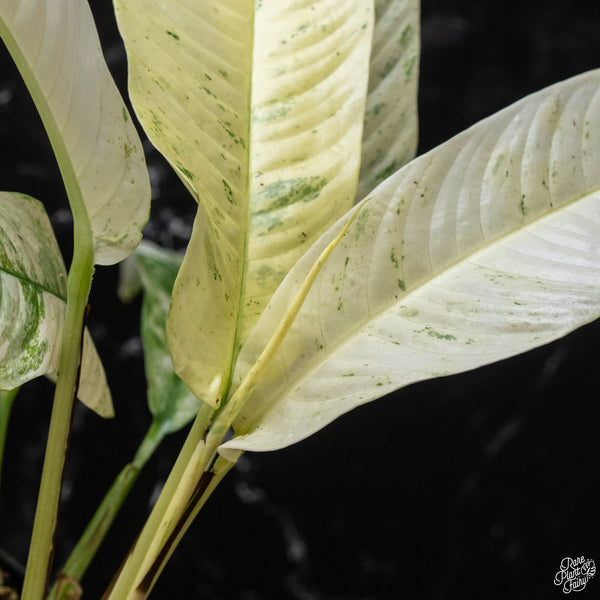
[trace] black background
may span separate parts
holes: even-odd
[[[600,561],[600,472],[598,354],[600,323],[596,322],[549,346],[477,371],[411,386],[350,413],[302,443],[274,453],[247,454],[213,496],[181,544],[156,587],[153,598],[273,600],[501,599],[530,600],[564,597],[552,581],[563,556],[582,556]],[[552,83],[600,65],[600,9],[596,0],[565,3],[554,1],[423,1],[420,106],[420,153],[519,98]],[[116,268],[97,268],[89,325],[107,369],[118,418],[104,422],[81,406],[76,409],[58,532],[57,565],[62,563],[112,479],[133,454],[149,423],[138,335],[139,302],[124,308],[116,298]],[[29,193],[45,203],[67,260],[71,251],[71,222],[59,176],[40,122],[3,47],[0,52],[0,189]],[[25,564],[50,411],[52,385],[41,379],[24,388],[15,405],[10,428],[0,504],[0,562],[19,582],[19,564]],[[173,435],[146,468],[84,582],[85,598],[98,598],[130,546],[185,437]],[[195,205],[155,151],[146,146],[155,197],[147,236],[169,247],[182,248],[189,233]],[[92,1],[108,64],[124,91],[126,65],[108,1]],[[600,582],[598,575],[578,597],[598,597]]]

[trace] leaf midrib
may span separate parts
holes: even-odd
[[[93,237],[91,222],[84,201],[82,191],[63,136],[44,92],[41,88],[34,70],[23,53],[21,47],[12,34],[10,28],[0,15],[0,34],[12,57],[26,85],[44,126],[54,152],[55,158],[59,167],[67,194],[73,216],[75,235],[81,239],[87,238],[89,245]],[[77,231],[86,234],[77,236]]]
[[[295,377],[289,380],[282,391],[274,401],[270,403],[247,424],[240,433],[236,431],[236,435],[244,435],[248,433],[270,412],[287,397],[287,391],[294,388],[307,377],[307,373],[311,373],[322,364],[326,363],[332,355],[345,345],[371,321],[382,315],[395,305],[412,294],[417,292],[432,281],[450,270],[471,259],[475,256],[488,250],[492,246],[553,214],[557,213],[590,196],[600,192],[600,186],[562,204],[510,231],[493,239],[484,246],[463,256],[447,266],[441,271],[423,279],[415,288],[395,298],[393,302],[386,303],[376,312],[371,313],[353,327],[333,345],[329,346],[326,350],[313,355],[313,359],[308,362],[306,367]],[[357,214],[357,219],[362,210],[371,201],[376,201],[376,198],[366,198],[362,203],[363,205]]]
[[[33,286],[40,291],[47,293],[66,303],[66,293],[62,295],[54,290],[45,285],[35,281],[29,278],[25,275],[19,273],[10,269],[0,267],[0,272],[12,277],[20,281]]]
[[[244,300],[246,295],[246,280],[249,268],[249,236],[251,220],[250,175],[252,171],[252,150],[253,146],[252,139],[252,115],[255,60],[254,56],[255,44],[255,36],[256,6],[252,12],[251,33],[250,38],[252,42],[250,67],[247,110],[248,122],[246,136],[247,141],[246,150],[247,169],[245,176],[245,219],[244,238],[242,246],[239,291],[237,302],[237,312],[226,384],[223,390],[221,402],[222,407],[229,397],[238,356],[241,349],[240,337],[243,330],[242,324]]]

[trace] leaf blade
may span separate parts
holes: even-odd
[[[597,131],[600,123],[600,72],[596,70],[551,87],[525,99],[482,122],[406,166],[380,186],[364,203],[347,237],[332,254],[276,359],[235,425],[240,436],[222,446],[223,451],[272,449],[298,441],[352,408],[414,381],[474,368],[546,343],[599,316],[600,296],[600,142]],[[288,295],[298,285],[311,260],[307,254],[285,281],[260,324],[240,355],[239,374],[243,373],[285,306]],[[310,252],[311,256],[343,226],[344,218]]]
[[[362,155],[360,177],[356,195],[357,201],[362,200],[367,193],[392,173],[414,158],[417,149],[418,133],[417,99],[418,87],[420,46],[420,0],[376,0],[376,17],[370,66],[369,87],[362,144]]]
[[[80,223],[85,224],[94,243],[94,259],[97,264],[112,264],[121,260],[134,249],[141,238],[141,230],[148,218],[150,189],[140,140],[103,59],[99,41],[89,6],[80,0],[58,0],[21,3],[10,0],[0,5],[0,32],[27,85],[50,138],[65,184],[73,212]]]
[[[227,383],[224,371],[230,363],[237,320],[237,308],[245,244],[240,228],[248,209],[247,197],[250,72],[248,64],[251,55],[252,7],[246,2],[206,2],[201,4],[181,1],[167,7],[158,2],[138,2],[115,3],[118,24],[126,46],[130,68],[130,95],[139,118],[153,143],[167,158],[199,204],[191,240],[173,292],[172,314],[186,314],[185,326],[175,327],[169,325],[173,360],[179,374],[199,398],[210,404],[216,405]],[[187,361],[195,347],[207,349],[201,372]]]
[[[66,270],[49,221],[42,205],[32,198],[21,194],[0,192],[0,340],[0,389],[12,389],[38,376],[55,373],[58,368],[62,330],[66,312]],[[102,416],[113,416],[112,403],[102,365],[88,332],[86,330],[82,361],[82,374],[78,395],[84,404]]]
[[[134,256],[142,282],[144,293],[141,318],[141,334],[144,351],[145,370],[148,384],[148,405],[158,427],[163,435],[177,431],[189,423],[196,416],[201,403],[188,389],[180,378],[175,374],[168,348],[166,334],[166,324],[172,290],[183,256],[148,242],[142,242],[135,251]]]
[[[360,139],[367,69],[358,69],[365,79],[350,86],[348,75],[358,63],[367,65],[372,16],[372,3],[347,0],[343,3],[328,1],[312,8],[291,2],[172,2],[168,10],[156,2],[117,2],[117,17],[129,54],[132,100],[152,140],[168,159],[199,203],[192,236],[174,290],[171,314],[168,325],[170,344],[176,371],[200,399],[214,406],[221,401],[229,387],[233,362],[240,346],[274,289],[307,246],[353,202],[359,163],[358,143]],[[316,155],[330,147],[337,148],[337,158],[315,171]],[[334,87],[331,77],[346,91],[321,108],[320,103]],[[139,15],[148,13],[153,30],[147,39]],[[349,153],[343,151],[349,138],[356,141]],[[308,105],[317,107],[316,112],[302,109]],[[302,63],[307,55],[315,60]]]

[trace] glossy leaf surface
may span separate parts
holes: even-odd
[[[417,148],[418,134],[417,102],[420,44],[420,0],[375,0],[376,17],[370,62],[369,84],[362,144],[362,155],[360,177],[356,197],[360,201],[377,185],[398,169],[414,158]]]
[[[234,426],[239,435],[223,446],[223,453],[233,449],[262,450],[280,448],[306,437],[348,410],[416,381],[472,369],[547,343],[600,316],[600,71],[593,71],[543,90],[490,117],[398,171],[367,197],[344,239],[331,254],[288,335]],[[288,275],[241,352],[235,383],[243,377],[275,328],[318,253],[342,228],[347,216],[330,229]]]
[[[133,255],[142,281],[144,295],[141,319],[141,334],[144,351],[145,368],[148,385],[148,402],[150,410],[162,433],[167,434],[178,430],[189,423],[197,414],[200,404],[199,400],[193,395],[174,371],[166,339],[166,325],[173,285],[182,260],[181,255],[148,242],[142,242]]]
[[[106,265],[120,261],[134,249],[141,238],[141,230],[148,218],[150,190],[141,144],[126,108],[106,66],[89,6],[84,0],[3,0],[0,4],[0,32],[27,85],[50,138],[65,184],[73,212],[79,223],[85,222],[93,241],[95,263]]]
[[[0,389],[12,389],[38,376],[57,372],[63,326],[66,312],[66,270],[48,218],[41,203],[25,195],[1,192],[0,200]],[[90,337],[86,330],[84,341],[82,373],[78,396],[89,407],[103,416],[112,416],[112,404],[103,369]]]
[[[316,238],[353,204],[357,185],[374,5],[363,0],[328,0],[318,3],[301,3],[285,0],[172,1],[118,0],[116,12],[129,57],[131,100],[153,144],[167,157],[198,202],[198,212],[186,257],[175,286],[169,328],[170,346],[177,371],[199,398],[215,406],[227,391],[237,351],[282,278]]]

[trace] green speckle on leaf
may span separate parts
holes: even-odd
[[[379,115],[380,112],[386,107],[386,103],[380,103],[378,104],[377,104],[366,112],[366,117],[375,116]],[[376,159],[368,166],[372,166],[376,163],[377,159]]]
[[[217,98],[215,94],[210,90],[207,87],[203,86],[200,88],[206,93],[213,98]]]
[[[394,173],[397,167],[397,163],[394,159],[394,161],[384,169],[377,174],[376,175],[374,180],[378,182],[383,180],[390,176],[393,172]]]
[[[178,169],[191,181],[194,180],[194,174],[180,164],[177,164]]]
[[[451,341],[456,339],[456,337],[450,334],[442,334],[428,326],[427,326],[420,330],[414,330],[414,332],[418,334],[423,333],[427,333],[428,336],[438,339],[443,340]]]
[[[253,277],[261,287],[266,287],[272,284],[273,281],[278,280],[280,281],[283,277],[270,266],[266,264],[262,264],[260,267],[253,272]]]
[[[129,146],[126,142],[124,145],[124,151],[125,159],[128,159],[131,154],[136,151],[136,150],[135,146]]]
[[[389,75],[396,65],[398,61],[398,57],[395,57],[387,61],[379,75],[380,78],[383,79]]]
[[[163,123],[160,118],[154,111],[150,111],[151,117],[152,127],[156,133],[161,134],[163,133]]]
[[[230,204],[234,204],[233,192],[230,186],[227,182],[226,180],[222,179],[223,186],[226,194],[227,199]]]
[[[416,63],[417,59],[416,55],[411,58],[405,61],[403,64],[404,69],[406,78],[408,79],[412,76],[412,72]]]
[[[404,317],[415,317],[419,315],[419,311],[417,309],[408,307],[404,305],[402,306],[401,306],[399,310],[399,314]]]
[[[252,215],[261,215],[292,205],[297,202],[308,202],[317,198],[321,190],[327,183],[327,179],[319,176],[313,176],[311,177],[301,177],[278,181],[273,182],[267,185],[257,193],[253,201],[254,206],[263,206],[256,211]]]
[[[390,255],[390,259],[395,268],[399,268],[399,265],[398,260],[393,249],[392,248]]]
[[[402,280],[398,279],[397,282],[398,286],[401,291],[405,291],[406,289],[405,282]]]
[[[499,154],[496,159],[496,161],[492,169],[493,176],[494,175],[496,175],[499,169],[504,161],[505,157],[505,155],[501,154]]]
[[[263,123],[273,121],[285,116],[290,112],[291,106],[281,105],[277,107],[270,107],[266,109],[256,109],[253,113],[252,118],[255,123]]]
[[[434,337],[438,339],[441,339],[450,341],[452,340],[456,340],[456,337],[450,334],[442,334],[434,330],[430,330],[427,332],[430,337]]]
[[[384,107],[385,109],[386,104],[384,103],[380,103],[376,105],[375,105],[372,110],[374,115],[377,116]]]
[[[407,42],[409,34],[410,34],[412,30],[412,27],[409,23],[402,32],[399,42],[400,46],[405,46]]]
[[[218,120],[217,122],[224,130],[233,140],[235,144],[238,144],[242,146],[242,148],[246,148],[246,144],[244,139],[236,135],[230,128],[231,124],[226,121],[222,121]]]
[[[179,41],[179,39],[180,39],[178,35],[172,32],[167,30],[166,33],[174,39]]]
[[[127,122],[128,120],[128,115],[127,110],[124,106],[122,109],[122,117],[124,122]]]
[[[154,77],[152,80],[154,84],[158,86],[162,91],[165,91],[165,88],[162,82]]]
[[[520,202],[520,210],[523,217],[524,217],[528,214],[528,210],[525,204],[525,199],[526,195],[524,194],[522,194]]]
[[[21,288],[22,298],[19,299],[27,309],[27,317],[24,321],[23,326],[19,328],[16,337],[5,347],[3,359],[0,363],[0,379],[21,380],[38,369],[43,362],[49,350],[47,340],[43,339],[41,334],[45,327],[44,321],[46,316],[43,295],[35,283],[21,281]],[[7,300],[9,310],[11,299]]]

